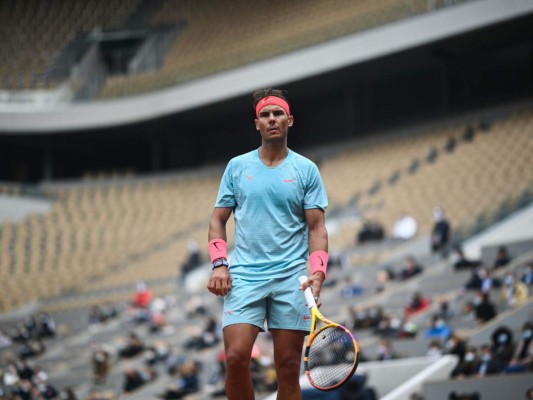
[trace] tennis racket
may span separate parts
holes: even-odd
[[[359,363],[359,346],[351,332],[343,326],[327,319],[319,311],[310,286],[304,292],[307,303],[311,313],[311,328],[307,344],[304,353],[304,366],[306,375],[312,386],[320,390],[325,391],[337,389],[347,381],[354,373]],[[302,275],[299,279],[301,285],[309,279]],[[321,321],[323,326],[317,329],[317,321]]]

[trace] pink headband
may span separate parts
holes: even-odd
[[[256,117],[259,118],[259,114],[261,109],[266,106],[271,105],[276,105],[281,107],[286,113],[288,117],[290,115],[290,111],[289,106],[287,102],[281,98],[274,96],[268,96],[263,98],[257,103],[256,108]]]

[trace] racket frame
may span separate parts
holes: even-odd
[[[326,318],[319,310],[310,286],[303,291],[311,314],[311,326],[309,335],[304,353],[304,370],[310,384],[317,389],[323,391],[330,391],[338,388],[343,385],[346,381],[352,377],[356,370],[359,362],[360,349],[357,341],[354,337],[350,330],[343,326]],[[347,374],[341,381],[334,385],[327,387],[318,386],[311,378],[308,368],[309,354],[312,342],[319,335],[321,331],[331,327],[342,330],[349,334],[353,343],[355,353],[354,362],[350,373]],[[300,276],[299,279],[300,284],[302,284],[308,280],[308,276]],[[326,324],[316,331],[316,326],[319,319],[323,324]]]

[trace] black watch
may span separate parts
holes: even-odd
[[[227,267],[229,267],[229,264],[227,260],[223,258],[218,258],[220,259],[216,259],[212,264],[212,269],[213,269],[224,266]]]

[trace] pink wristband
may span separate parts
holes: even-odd
[[[211,261],[212,262],[217,259],[222,258],[226,258],[227,260],[227,244],[225,240],[221,239],[212,239],[208,244],[208,250],[210,255]]]
[[[328,253],[322,250],[318,250],[311,253],[309,257],[309,261],[311,270],[311,274],[318,272],[322,272],[326,278],[326,273],[328,261]]]

